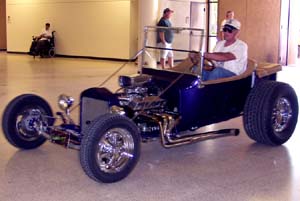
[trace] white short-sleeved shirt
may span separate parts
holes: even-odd
[[[49,28],[49,30],[43,29],[41,34],[44,34],[45,36],[52,37],[52,32]],[[47,40],[50,38],[43,37],[39,40]]]
[[[219,41],[216,45],[214,49],[214,52],[222,52],[224,53],[229,52],[233,54],[236,58],[236,59],[228,61],[222,62],[214,62],[215,66],[218,67],[222,67],[238,75],[242,74],[246,69],[247,65],[248,53],[248,47],[246,43],[238,39],[234,43],[228,46],[224,46],[226,41],[225,40]]]

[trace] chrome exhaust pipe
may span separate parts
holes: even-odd
[[[164,148],[170,148],[184,145],[194,143],[199,141],[203,141],[211,139],[221,138],[222,137],[235,136],[239,135],[239,129],[224,129],[215,131],[211,131],[202,133],[185,135],[179,137],[175,137],[172,133],[173,128],[179,123],[180,119],[180,117],[176,119],[174,119],[172,115],[168,114],[154,114],[154,116],[144,113],[143,116],[150,118],[159,124],[160,132],[161,143]]]
[[[173,128],[177,125],[180,119],[179,117],[176,121],[171,115],[165,114],[161,116],[159,116],[164,121],[158,121],[159,127],[160,125],[161,135],[161,142],[163,147],[168,148],[194,143],[199,141],[203,141],[211,139],[221,138],[222,137],[235,136],[239,135],[239,129],[224,129],[216,131],[212,131],[203,133],[194,134],[186,135],[179,137],[173,137],[171,132]]]
[[[231,136],[235,136],[239,135],[239,129],[223,129],[221,130],[208,132],[195,134],[187,135],[180,137],[176,138],[172,138],[171,135],[165,135],[163,141],[164,142],[163,145],[164,147],[169,148],[197,142],[206,140],[219,138]]]

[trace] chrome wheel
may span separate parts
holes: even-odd
[[[16,119],[16,127],[17,133],[21,139],[25,140],[26,141],[33,141],[39,138],[40,137],[36,129],[36,126],[41,123],[41,114],[42,114],[40,109],[36,109],[28,108],[18,115]]]
[[[283,97],[281,97],[277,102],[274,108],[273,109],[272,117],[273,127],[274,131],[278,133],[284,131],[282,130],[286,129],[292,117],[292,108],[290,103],[289,100]]]
[[[248,97],[245,105],[243,118],[245,130],[249,137],[257,142],[264,144],[275,146],[281,145],[290,139],[294,132],[298,119],[298,101],[297,96],[294,90],[290,85],[283,83],[275,81],[269,80],[260,80],[256,85],[251,91]]]
[[[98,144],[97,162],[101,170],[107,173],[117,173],[123,170],[126,165],[131,158],[133,158],[134,152],[134,141],[132,135],[126,129],[118,128],[111,129],[103,135]]]
[[[84,135],[81,142],[80,153],[80,159],[81,165],[87,175],[95,181],[109,183],[119,181],[127,177],[134,168],[138,161],[140,154],[140,137],[138,128],[132,120],[122,115],[108,113],[100,116],[94,120],[84,132],[83,130]]]

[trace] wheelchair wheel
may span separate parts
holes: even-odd
[[[49,57],[54,57],[55,56],[55,52],[54,48],[50,48],[48,52]]]

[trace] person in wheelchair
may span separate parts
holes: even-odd
[[[45,25],[45,29],[43,30],[39,36],[33,36],[33,40],[30,49],[30,54],[34,55],[35,56],[40,55],[41,57],[48,56],[52,56],[51,49],[52,48],[54,47],[54,43],[53,38],[54,40],[53,33],[50,29],[50,23],[46,23]]]

